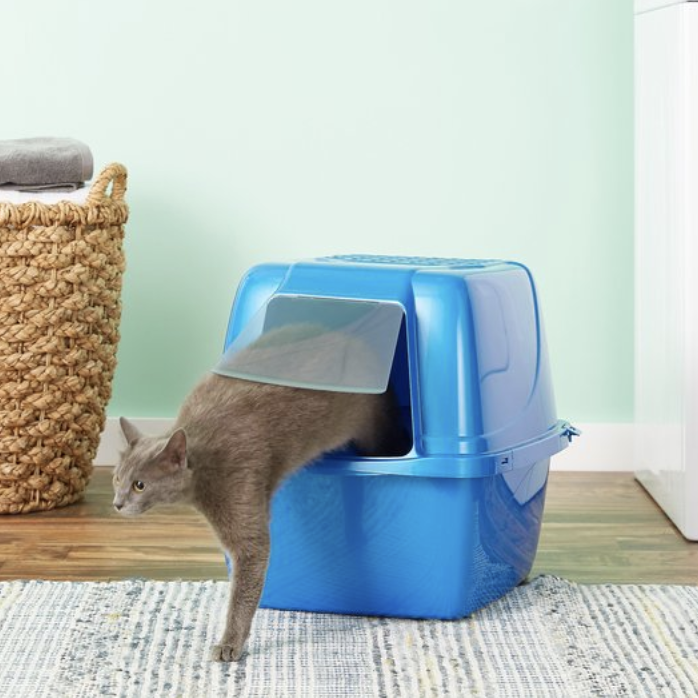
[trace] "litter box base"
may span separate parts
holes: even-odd
[[[456,619],[473,613],[521,583],[530,572],[538,543],[549,465],[549,458],[525,467],[491,477],[465,478],[440,478],[369,474],[341,471],[341,463],[326,462],[305,468],[290,478],[276,494],[272,504],[271,558],[260,606],[268,608],[362,615],[419,618]]]

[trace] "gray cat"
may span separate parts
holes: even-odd
[[[211,654],[215,661],[237,661],[241,656],[262,591],[269,557],[269,525],[271,496],[284,477],[326,452],[353,443],[363,455],[399,455],[406,451],[404,437],[396,427],[396,410],[391,394],[354,394],[277,386],[210,374],[195,387],[183,404],[172,431],[160,437],[143,436],[125,417],[120,422],[128,445],[114,474],[115,508],[125,516],[138,516],[157,504],[188,503],[203,513],[234,563],[234,581],[231,589],[224,635]]]

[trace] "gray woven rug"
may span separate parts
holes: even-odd
[[[450,622],[395,620],[260,610],[256,618],[246,659],[235,666],[208,662],[208,649],[217,639],[223,623],[227,585],[221,582],[158,582],[136,581],[107,583],[11,582],[0,584],[0,696],[69,698],[105,696],[206,698],[228,696],[276,698],[348,697],[420,698],[434,696],[526,697],[627,696],[698,697],[698,587],[642,586],[581,586],[553,577],[539,577],[464,621]]]

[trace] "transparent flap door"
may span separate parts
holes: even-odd
[[[382,393],[387,387],[399,331],[404,313],[400,304],[293,296],[275,296],[261,309],[228,348],[214,371],[219,374],[244,379],[295,387],[343,392]]]

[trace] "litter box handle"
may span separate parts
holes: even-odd
[[[125,166],[118,163],[112,163],[104,168],[97,177],[92,185],[86,201],[87,205],[92,205],[109,202],[116,203],[123,201],[126,190],[127,170]],[[112,186],[109,197],[106,192],[110,182]]]

